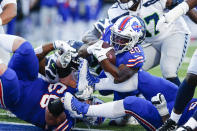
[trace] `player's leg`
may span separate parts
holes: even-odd
[[[197,84],[197,63],[196,65],[197,57],[197,50],[196,50],[192,57],[190,64],[188,68],[188,70],[187,75],[185,79],[181,84],[179,90],[178,90],[175,102],[174,108],[171,114],[170,119],[177,123],[178,123],[179,120],[181,116],[183,111],[185,108],[187,104],[193,97],[195,90],[195,88]],[[170,123],[167,123],[167,122],[162,126],[163,128],[159,129],[162,131],[164,128],[169,127],[170,129]]]
[[[177,86],[174,84],[163,78],[151,75],[150,73],[143,71],[139,71],[138,74],[138,89],[143,95],[147,100],[151,100],[152,97],[156,95],[158,94],[156,93],[162,93],[165,97],[167,102],[174,102],[176,95],[177,89],[178,91],[178,86]]]
[[[193,97],[195,90],[196,85],[197,87],[197,62],[196,64],[197,58],[197,50],[196,50],[192,57],[190,64],[188,68],[187,76],[186,77],[180,86],[180,87],[177,94],[175,103],[173,111],[171,115],[171,119],[172,119],[177,122],[178,122],[178,121],[180,117],[179,113],[180,114],[181,114],[185,108],[187,104]]]
[[[11,111],[14,106],[15,108],[15,106],[19,100],[20,96],[20,93],[18,79],[15,72],[12,69],[8,68],[0,59],[0,107],[4,109],[9,109]]]
[[[94,77],[94,76],[90,74],[87,63],[87,60],[82,60],[84,61],[81,61],[79,70],[77,86],[79,91],[83,91],[87,86],[88,85],[92,87],[96,90],[113,90],[121,92],[129,92],[137,90],[138,82],[138,75],[137,73],[132,76],[131,78],[124,82],[117,84],[114,83],[114,78],[109,73],[105,73],[107,77],[105,78],[100,78]]]
[[[178,70],[186,53],[187,49],[190,39],[190,35],[181,33],[175,33],[173,34],[163,41],[161,48],[161,57],[160,64],[163,77],[169,80],[179,86],[180,84],[179,77],[178,79],[177,72]]]
[[[0,37],[0,46],[2,47],[9,52],[14,52],[14,53],[9,63],[8,67],[9,67],[15,71],[17,75],[20,80],[28,79],[32,79],[31,80],[37,77],[38,73],[39,65],[38,60],[34,52],[33,48],[30,43],[25,41],[23,38],[19,37],[18,36],[1,34]]]
[[[33,80],[37,78],[39,69],[39,63],[34,51],[34,50],[31,44],[28,42],[24,40],[19,43],[21,43],[19,47],[16,48],[8,66],[15,71],[17,75],[20,80]]]
[[[74,113],[75,111],[84,115],[89,116],[94,116],[112,118],[117,118],[125,115],[126,114],[130,114],[136,118],[146,129],[151,130],[156,130],[157,127],[161,126],[162,122],[162,120],[157,110],[149,101],[139,98],[132,96],[130,96],[122,100],[110,102],[97,105],[91,105],[84,103],[80,102],[69,93],[68,92],[65,94],[64,105],[65,109],[69,110],[69,111]]]
[[[160,51],[154,47],[150,44],[145,44],[144,46],[143,44],[143,49],[145,57],[145,62],[142,68],[146,71],[158,65],[159,65],[160,59]]]
[[[113,79],[111,75],[107,73],[105,74],[107,74],[107,78],[104,78],[100,79],[100,81],[99,82],[95,84],[95,90],[112,90],[120,92],[127,92],[136,91],[138,86],[138,73],[134,74],[131,78],[124,82],[117,84],[115,84]]]

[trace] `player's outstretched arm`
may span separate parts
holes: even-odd
[[[34,52],[35,50],[36,56],[37,56],[39,61],[42,61],[48,53],[49,53],[54,50],[55,50],[53,46],[53,43],[47,43],[49,44],[42,45],[36,48],[35,48]]]

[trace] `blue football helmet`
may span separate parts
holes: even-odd
[[[146,30],[144,22],[142,19],[136,16],[124,16],[117,20],[111,28],[110,44],[113,45],[114,48],[116,53],[117,54],[121,53],[125,51],[131,50],[135,45],[140,44],[144,41],[146,33]]]

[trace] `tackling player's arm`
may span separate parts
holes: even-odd
[[[50,44],[43,45],[35,49],[35,52],[37,57],[39,61],[39,73],[42,73],[40,74],[45,75],[45,66],[46,60],[45,56],[50,52],[54,50],[53,44],[52,43],[48,43]]]
[[[0,25],[4,25],[11,21],[17,14],[17,8],[16,1],[15,0],[11,3],[6,3],[6,0],[5,0],[1,2],[1,4],[3,7],[3,11],[0,15]]]
[[[195,9],[191,9],[187,14],[191,20],[195,23],[197,23],[197,10]]]
[[[197,23],[197,13],[196,9],[195,9],[189,8],[191,9],[187,12],[186,16],[187,14],[191,20],[196,23]],[[184,1],[182,0],[167,0],[166,5],[167,8],[172,9],[173,8],[182,2]],[[191,5],[191,7],[196,3],[193,1],[189,0],[187,1],[190,8]]]
[[[114,78],[114,83],[119,83],[123,82],[127,80],[135,74],[140,69],[136,68],[130,68],[123,64],[121,65],[117,68],[115,65],[111,64],[111,62],[107,59],[104,60],[100,62],[102,67],[105,71],[110,73]]]

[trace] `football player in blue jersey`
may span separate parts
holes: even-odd
[[[84,63],[80,67],[78,86],[79,91],[85,89],[88,85],[93,86],[95,90],[112,90],[120,92],[126,92],[129,93],[117,99],[122,99],[130,95],[135,95],[139,93],[139,90],[145,86],[148,87],[145,89],[151,89],[152,86],[156,87],[160,86],[159,90],[163,89],[162,93],[166,96],[167,91],[170,95],[171,93],[166,90],[165,86],[171,86],[176,88],[176,86],[169,82],[167,82],[163,79],[151,75],[145,71],[141,70],[144,60],[144,56],[143,51],[139,44],[143,41],[145,34],[145,27],[142,20],[138,17],[132,16],[128,16],[120,18],[115,24],[105,29],[105,34],[103,35],[103,39],[95,44],[88,47],[87,51],[97,57],[100,62],[101,66],[103,67],[104,71],[99,77],[103,79],[93,79],[88,71],[87,66],[87,61],[84,60]],[[116,58],[116,62],[114,66],[107,58],[106,53],[112,47],[106,48],[102,48],[103,40],[108,42],[115,48]],[[174,94],[173,92],[171,98],[174,98]],[[79,54],[83,54],[82,50]],[[164,89],[166,91],[164,94]]]
[[[118,22],[113,25],[111,25],[105,29],[105,33],[102,38],[104,40],[101,40],[94,44],[88,47],[87,50],[88,54],[92,54],[97,58],[104,70],[106,75],[108,75],[107,79],[112,82],[109,83],[109,87],[113,87],[110,83],[115,84],[113,85],[117,85],[115,83],[123,84],[125,85],[125,90],[128,86],[128,83],[124,84],[124,82],[131,78],[136,78],[138,77],[134,74],[140,69],[143,64],[144,60],[144,56],[143,51],[140,45],[139,44],[144,41],[143,40],[145,36],[145,27],[143,22],[140,18],[133,16],[127,16],[129,17],[124,17],[119,20],[118,21]],[[110,44],[114,47],[116,55],[116,61],[115,65],[110,63],[108,59],[107,58],[106,53],[113,47],[106,48],[102,48],[102,45],[104,41]],[[85,88],[87,83],[85,83],[84,77],[79,77],[78,87],[79,91],[84,89]],[[81,69],[79,75],[83,76],[87,74],[85,70]],[[79,50],[79,55],[83,56],[85,51],[83,51]],[[131,84],[129,88],[131,89],[133,84],[129,83]],[[111,78],[114,78],[114,83],[113,82],[113,80],[111,81]],[[85,68],[82,64],[81,68]],[[117,68],[121,66],[121,70]]]
[[[71,52],[76,51],[66,43],[58,41],[49,44],[42,47],[37,50],[37,57],[30,43],[20,37],[9,35],[0,35],[0,45],[9,52],[13,52],[13,55],[7,67],[1,60],[0,62],[0,107],[10,111],[14,114],[19,118],[35,125],[44,129],[70,130],[75,122],[69,115],[68,111],[62,111],[63,107],[59,106],[60,104],[53,100],[55,99],[64,97],[64,93],[68,91],[72,93],[76,93],[76,89],[70,87],[60,83],[51,84],[38,77],[39,66],[39,60],[47,54],[47,50],[61,49],[64,53],[68,52],[67,56],[70,58]],[[70,68],[69,61],[63,66]],[[54,112],[54,106],[59,108],[55,108]]]
[[[169,96],[167,100],[168,102],[174,100],[175,95],[172,90],[166,89],[170,86],[172,89],[177,87],[175,85],[163,79],[153,76],[146,72],[142,70],[140,70],[143,64],[144,60],[144,56],[142,48],[139,44],[143,41],[145,34],[145,27],[142,20],[138,17],[132,16],[121,17],[114,25],[111,25],[105,29],[105,32],[102,38],[104,40],[99,41],[95,44],[88,47],[87,50],[93,53],[93,55],[97,57],[100,62],[102,67],[103,67],[105,72],[100,75],[99,79],[95,78],[96,79],[92,78],[87,68],[87,61],[84,60],[84,63],[80,67],[79,79],[78,84],[78,89],[81,90],[85,89],[88,85],[93,86],[95,90],[112,90],[112,94],[114,92],[115,96],[114,100],[118,100],[123,99],[128,96],[142,94],[147,91],[150,91],[148,99],[154,95],[156,95],[155,92],[162,92],[165,97]],[[116,61],[115,65],[111,64],[107,58],[105,53],[111,48],[102,49],[103,41],[109,42],[115,48],[116,56]],[[158,87],[153,92],[152,87]],[[82,54],[86,51],[82,51],[78,54]],[[96,51],[90,51],[95,50]]]

